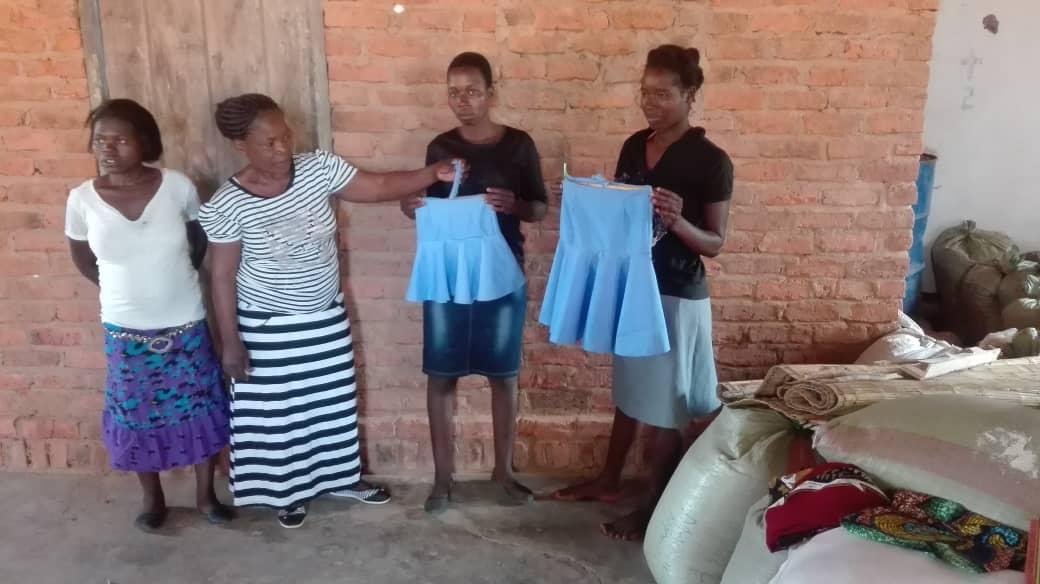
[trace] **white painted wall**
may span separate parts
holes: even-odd
[[[924,143],[926,151],[938,155],[935,184],[926,239],[929,245],[943,229],[959,224],[963,219],[974,219],[981,228],[1007,232],[1024,251],[1040,250],[1040,0],[941,0],[938,16],[925,115]],[[992,12],[1000,22],[997,35],[983,29],[982,19]],[[934,290],[929,274],[925,289]]]

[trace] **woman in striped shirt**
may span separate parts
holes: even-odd
[[[293,134],[279,106],[268,96],[248,93],[219,103],[215,116],[218,128],[247,159],[248,165],[228,180],[201,210],[200,221],[212,244],[213,294],[225,373],[232,379],[231,485],[236,505],[260,505],[277,509],[280,523],[287,528],[299,527],[306,518],[306,502],[325,493],[373,504],[389,502],[389,493],[362,481],[357,425],[357,408],[352,337],[340,287],[334,200],[375,203],[402,199],[439,181],[452,181],[455,172],[451,162],[432,164],[423,170],[377,174],[360,171],[335,154],[323,151],[293,155]]]

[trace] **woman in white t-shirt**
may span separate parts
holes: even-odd
[[[91,132],[90,147],[103,174],[73,189],[68,197],[65,228],[73,261],[84,277],[99,285],[108,372],[103,417],[103,437],[114,469],[136,472],[143,489],[144,509],[135,522],[141,529],[154,530],[162,525],[168,512],[158,472],[194,464],[197,482],[196,501],[198,510],[213,524],[231,520],[231,510],[219,502],[212,486],[216,457],[229,442],[229,411],[219,363],[207,327],[198,270],[206,250],[206,239],[196,219],[200,203],[192,180],[176,171],[144,165],[158,161],[163,151],[160,133],[154,117],[142,106],[129,99],[113,99],[93,110],[87,120]]]

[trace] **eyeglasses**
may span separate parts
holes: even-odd
[[[677,92],[659,89],[649,89],[643,88],[640,92],[640,102],[659,103],[666,103],[676,101],[684,97],[684,91]]]
[[[111,137],[95,136],[92,143],[94,147],[102,147],[110,145],[125,145],[129,143],[129,140],[125,137]]]
[[[454,89],[449,89],[448,94],[449,99],[458,100],[464,96],[472,100],[481,99],[485,97],[486,93],[480,89],[471,88],[464,90],[459,90],[452,88]]]

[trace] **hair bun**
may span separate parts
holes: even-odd
[[[678,76],[682,89],[698,91],[704,81],[704,76],[699,64],[700,58],[700,53],[698,49],[692,47],[686,48],[673,44],[665,44],[653,49],[648,53],[646,65],[647,69],[656,69],[673,73]]]

